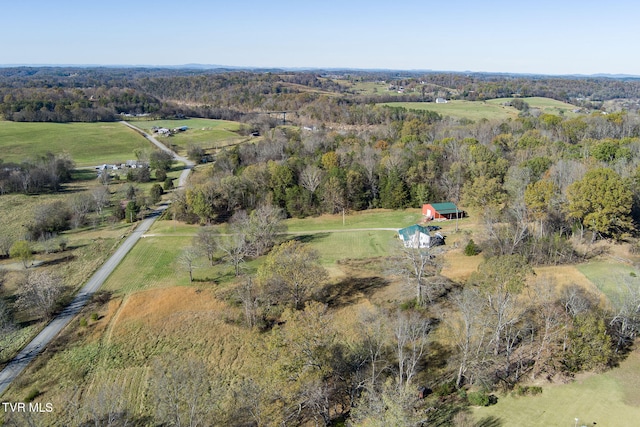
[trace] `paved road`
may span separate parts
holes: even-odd
[[[166,203],[138,224],[135,230],[119,247],[115,252],[89,280],[65,309],[59,314],[28,344],[18,354],[0,373],[0,395],[2,395],[15,379],[80,311],[84,307],[91,297],[100,287],[135,244],[167,207]],[[156,140],[139,129],[127,123],[123,122],[127,126],[135,129],[160,148],[171,153],[176,159],[185,163],[187,167],[182,173],[179,180],[179,186],[183,186],[194,163],[177,155]]]
[[[145,132],[141,129],[127,122],[123,121],[121,123],[135,130],[160,149],[170,154],[177,160],[184,163],[187,166],[180,176],[179,181],[179,187],[181,187],[185,184],[191,168],[196,164],[184,157],[180,156],[176,153],[171,150],[152,136]]]

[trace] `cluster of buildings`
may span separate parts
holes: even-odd
[[[403,242],[405,247],[416,248],[428,248],[445,244],[445,237],[438,231],[441,227],[434,225],[424,225],[416,224],[398,230],[398,236]],[[440,221],[462,218],[466,217],[466,212],[459,209],[454,203],[448,202],[440,203],[424,204],[422,208],[422,212],[425,222]]]
[[[171,129],[154,126],[151,129],[153,132],[161,136],[170,136],[174,134],[188,130],[188,126],[183,126]]]

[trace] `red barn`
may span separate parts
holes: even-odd
[[[450,202],[440,203],[424,204],[422,208],[422,213],[424,217],[428,220],[441,219],[449,219],[462,218],[466,216],[465,212],[457,208],[456,205]]]

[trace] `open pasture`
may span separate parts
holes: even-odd
[[[67,153],[79,167],[120,162],[136,158],[133,150],[150,148],[149,143],[134,131],[119,123],[21,123],[5,121],[0,121],[0,158],[5,162],[18,162],[51,152],[55,154]]]
[[[144,130],[149,134],[153,134],[152,127],[172,129],[184,126],[188,127],[187,131],[180,132],[168,137],[154,136],[164,143],[175,145],[179,152],[184,152],[190,144],[200,146],[206,150],[216,149],[224,146],[236,144],[247,139],[235,132],[240,128],[240,123],[231,121],[193,118],[190,119],[174,120],[164,120],[132,121],[132,124]]]
[[[549,98],[541,97],[527,97],[525,98],[520,98],[532,108],[538,109],[545,113],[558,115],[563,114],[570,116],[576,115],[573,111],[578,107],[564,102]],[[512,100],[514,98],[498,98],[496,99],[488,100],[486,103],[500,105],[506,103]]]
[[[491,120],[504,120],[517,117],[519,112],[515,108],[493,103],[480,101],[452,100],[448,102],[439,104],[434,102],[393,102],[380,104],[392,107],[402,107],[407,109],[420,110],[427,110],[435,112],[445,117],[449,116],[453,118],[477,121],[484,119]]]

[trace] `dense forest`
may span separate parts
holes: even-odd
[[[278,70],[239,71],[219,70],[186,70],[123,68],[20,68],[0,68],[0,110],[6,120],[67,122],[72,121],[109,121],[118,119],[120,114],[150,114],[160,117],[170,117],[177,114],[215,118],[240,119],[248,113],[284,110],[326,121],[326,113],[320,118],[314,111],[347,107],[391,100],[418,101],[433,100],[435,91],[445,93],[452,99],[483,100],[517,95],[523,97],[542,96],[586,106],[600,106],[603,100],[640,98],[640,81],[631,78],[623,79],[587,77],[558,77],[449,73],[416,73],[345,71],[340,72],[332,71],[294,72]],[[357,95],[339,81],[385,81],[407,89],[403,96],[390,98],[384,92],[373,95]],[[368,124],[365,119],[350,119],[354,122]]]
[[[607,369],[622,361],[640,332],[640,292],[635,275],[620,280],[619,299],[607,304],[575,284],[558,291],[552,281],[533,275],[533,267],[582,262],[594,255],[593,244],[599,239],[628,244],[637,254],[640,217],[640,115],[630,110],[605,111],[603,101],[622,98],[634,104],[640,96],[640,81],[630,79],[427,73],[242,71],[108,69],[15,69],[0,69],[0,109],[8,121],[77,121],[118,120],[121,113],[169,117],[179,115],[235,119],[244,123],[242,132],[258,132],[259,141],[216,150],[214,163],[196,172],[187,188],[173,192],[168,216],[192,224],[201,224],[193,248],[213,262],[229,262],[238,278],[230,301],[243,312],[235,322],[252,334],[257,355],[254,370],[238,381],[224,380],[224,371],[210,376],[200,360],[179,368],[166,359],[153,369],[159,423],[181,425],[189,407],[196,422],[218,419],[221,425],[450,425],[460,406],[489,404],[495,390],[514,390],[520,394],[536,394],[539,388],[522,385],[532,380],[570,377],[578,372]],[[373,306],[358,313],[352,325],[358,334],[340,329],[334,321],[327,274],[311,246],[297,240],[279,242],[282,218],[344,213],[376,208],[401,209],[435,201],[450,201],[481,215],[481,229],[465,242],[464,255],[485,257],[476,271],[460,284],[441,276],[443,252],[398,247],[376,280],[406,280],[413,290],[400,306]],[[384,100],[432,100],[443,92],[451,99],[480,100],[518,95],[511,103],[520,111],[516,118],[493,120],[456,119],[432,112],[376,105]],[[70,165],[67,160],[50,156],[33,163],[6,167],[0,175],[2,192],[56,191]],[[579,114],[546,114],[518,98],[540,96],[573,103]],[[383,82],[407,89],[401,96],[356,93],[348,82]],[[166,372],[185,381],[184,397],[162,394]],[[254,276],[242,275],[242,262],[264,257]],[[138,212],[134,186],[129,186],[127,212]],[[201,391],[220,402],[215,407],[193,400]],[[287,123],[261,112],[287,111]],[[205,152],[191,146],[189,155],[198,161]],[[211,225],[227,223],[230,233],[221,233]],[[36,190],[41,173],[49,178]],[[117,219],[135,220],[122,211]]]

